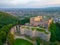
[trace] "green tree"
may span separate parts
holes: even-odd
[[[57,28],[56,32],[56,36],[57,36],[56,38],[59,42],[60,40],[60,24],[58,23],[56,23]]]
[[[2,31],[0,33],[0,39],[3,43],[6,39],[6,32]]]
[[[49,28],[50,33],[51,31],[51,36],[50,41],[56,41],[56,32],[57,28],[55,24],[53,23],[52,23]]]
[[[40,45],[41,42],[42,44],[42,40],[38,37],[36,39],[36,44],[39,45]]]
[[[50,27],[49,28],[50,33],[51,31],[51,36],[50,41],[60,41],[60,24],[58,23],[52,23]]]
[[[0,39],[0,45],[3,45],[2,41]]]
[[[8,45],[14,45],[14,34],[13,36],[10,32],[7,37]]]
[[[25,23],[29,23],[30,22],[30,18],[25,18],[21,20],[20,19],[20,24],[24,25]]]

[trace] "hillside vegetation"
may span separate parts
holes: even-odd
[[[10,30],[13,25],[19,24],[20,20],[16,17],[6,13],[2,12],[0,12],[0,45],[3,45],[6,41],[7,38],[10,39],[14,40],[12,38],[8,37],[8,35]],[[13,37],[12,35],[11,37]],[[10,35],[9,34],[9,36],[10,36]],[[12,45],[13,45],[13,44],[12,43]]]
[[[2,12],[0,12],[0,27],[1,29],[4,25],[13,24],[13,25],[18,24],[19,19],[16,17],[6,13]]]

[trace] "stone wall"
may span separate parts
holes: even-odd
[[[42,39],[46,41],[49,41],[50,39],[50,35],[51,35],[49,31],[48,34],[43,33],[45,32],[35,31],[37,30],[32,31],[31,29],[21,28],[20,30],[21,34],[29,35],[31,37],[40,37]]]
[[[50,39],[50,36],[51,34],[48,30],[48,34],[46,34],[43,32],[38,31],[36,30],[32,31],[31,29],[23,28],[20,27],[20,31],[19,31],[21,35],[27,35],[31,37],[39,37],[44,40],[47,41],[51,40]],[[15,25],[12,29],[11,27],[11,32],[13,35],[16,31],[18,33],[16,29],[16,27]],[[18,25],[17,26],[18,28]]]
[[[51,40],[50,39],[50,35],[52,34],[48,33],[50,34],[45,34],[44,32],[40,32],[36,31],[37,38],[38,37],[39,37],[44,40],[47,41]]]

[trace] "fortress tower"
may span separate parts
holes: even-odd
[[[30,18],[30,25],[37,26],[38,26],[40,21],[42,20],[42,16],[36,16],[38,17],[34,17]]]

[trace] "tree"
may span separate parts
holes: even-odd
[[[29,23],[30,22],[30,18],[25,18],[21,20],[20,23],[20,24],[24,25],[25,23]]]
[[[50,41],[56,41],[56,32],[57,28],[55,24],[53,23],[52,23],[49,28],[50,33],[51,31],[51,36]]]
[[[58,45],[57,42],[50,42],[50,45]]]
[[[42,44],[42,40],[38,37],[36,39],[36,44],[39,45],[40,45],[41,42]]]
[[[56,23],[57,28],[56,35],[57,36],[56,38],[59,42],[60,40],[60,24],[58,23]]]
[[[10,32],[7,37],[7,39],[8,45],[14,45],[14,34],[13,36]]]
[[[0,41],[4,42],[6,39],[6,32],[2,31],[0,33]]]
[[[3,45],[2,41],[0,39],[0,45]]]
[[[52,23],[49,28],[50,33],[51,31],[51,36],[50,41],[60,41],[60,24],[58,23]]]
[[[3,26],[0,31],[0,40],[3,44],[6,40],[6,39],[8,32],[9,32],[11,27],[12,27],[12,24],[8,24],[10,25]]]

